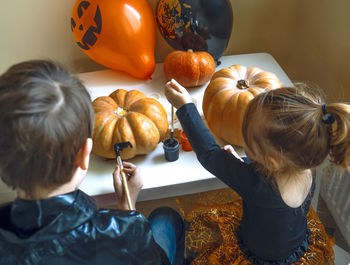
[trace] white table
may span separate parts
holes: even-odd
[[[182,151],[180,147],[179,159],[174,162],[167,162],[164,157],[164,152],[161,142],[154,151],[147,155],[138,156],[132,159],[128,160],[141,168],[144,185],[139,197],[139,201],[163,198],[194,193],[226,187],[221,181],[217,179],[203,168],[197,160],[193,151],[189,152]],[[163,91],[166,81],[163,70],[163,63],[157,64],[151,80],[146,81],[132,78],[119,72],[108,70],[99,71],[80,74],[79,78],[83,80],[89,91],[93,100],[99,96],[108,95],[116,89],[121,88],[128,90],[135,89],[142,91],[148,96],[157,98],[163,105],[167,111],[169,119],[171,108],[164,95]],[[112,175],[115,165],[115,161],[108,161],[92,154],[88,173],[80,188],[88,194],[94,196],[110,194],[111,198],[113,191]],[[216,69],[216,71],[230,66],[234,64],[240,64],[248,67],[255,66],[274,73],[279,77],[284,86],[289,86],[293,84],[283,70],[271,55],[264,53],[256,53],[254,54],[224,56],[220,59],[221,63]],[[196,102],[199,111],[202,115],[202,99],[206,85],[203,86],[187,89]],[[219,145],[225,144],[222,140],[217,139]],[[175,126],[180,126],[178,122]]]

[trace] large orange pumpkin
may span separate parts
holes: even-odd
[[[265,72],[261,69],[257,67],[247,67],[240,65],[233,65],[230,67],[217,71],[213,76],[205,91],[202,104],[203,112],[208,124],[209,129],[217,136],[223,139],[232,145],[243,146],[244,144],[242,133],[242,124],[246,108],[250,100],[254,98],[258,94],[264,91],[281,87],[281,83],[278,77],[273,73],[269,72]]]
[[[133,147],[129,147],[124,149],[120,152],[122,159],[129,159],[140,154],[147,154],[153,151],[160,141],[164,140],[168,127],[168,123],[167,114],[163,106],[156,99],[146,97],[146,95],[137,90],[132,90],[128,91],[123,89],[118,89],[109,95],[96,98],[92,103],[94,108],[95,116],[95,122],[93,136],[93,147],[92,152],[99,156],[107,158],[115,158],[114,144],[129,141]]]
[[[213,57],[208,53],[204,51],[199,51],[193,52],[190,48],[188,51],[184,51],[178,50],[170,52],[166,57],[163,66],[165,75],[168,81],[169,81],[173,78],[183,86],[186,87],[193,87],[203,85],[209,81],[213,74],[215,70],[216,65]]]

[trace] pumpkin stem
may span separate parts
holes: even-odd
[[[119,107],[113,112],[116,114],[120,117],[125,116],[123,115],[127,114],[127,110],[120,107]]]
[[[247,80],[241,79],[243,80],[238,80],[237,83],[237,88],[241,89],[245,89],[249,88],[249,82]]]
[[[188,49],[187,52],[193,52],[193,49]]]

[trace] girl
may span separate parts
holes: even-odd
[[[302,258],[308,248],[310,236],[307,219],[312,195],[315,188],[315,176],[312,170],[319,165],[329,156],[331,162],[344,168],[348,168],[350,151],[349,147],[350,141],[348,130],[350,126],[350,109],[346,104],[336,103],[326,105],[321,103],[321,99],[314,93],[301,90],[297,88],[287,87],[269,91],[258,95],[248,105],[243,123],[244,150],[251,163],[246,163],[232,154],[233,148],[228,146],[224,150],[218,146],[210,132],[205,126],[187,91],[173,79],[166,84],[165,93],[168,100],[177,109],[177,116],[200,162],[205,168],[235,191],[242,197],[243,205],[243,215],[234,234],[234,238],[242,255],[238,255],[234,250],[228,260],[234,264],[290,264],[296,262]],[[317,261],[302,264],[325,264],[330,257],[326,257],[324,261]],[[327,255],[332,256],[331,243]],[[243,256],[247,263],[239,263]],[[221,260],[220,264],[228,264]]]

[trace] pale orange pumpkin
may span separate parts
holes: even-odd
[[[261,69],[257,67],[247,67],[240,65],[232,65],[231,67],[225,68],[216,72],[213,76],[205,91],[202,104],[203,112],[209,128],[214,134],[232,145],[243,146],[244,144],[242,133],[242,124],[246,108],[251,99],[261,92],[281,87],[281,83],[278,77],[273,73],[269,72],[265,72]]]
[[[94,108],[95,116],[95,120],[93,136],[93,147],[92,152],[97,155],[107,158],[115,158],[116,156],[114,149],[115,144],[129,141],[133,147],[127,147],[120,152],[122,159],[129,159],[137,155],[150,153],[157,147],[158,143],[164,139],[168,128],[168,123],[167,114],[163,106],[156,99],[147,97],[145,94],[137,90],[132,90],[128,91],[123,89],[118,89],[109,95],[96,98],[92,103]]]
[[[199,86],[203,85],[209,81],[212,76],[214,72],[216,67],[214,58],[208,53],[204,51],[199,51],[193,52],[192,50],[184,51],[177,50],[169,53],[165,59],[163,66],[165,75],[168,81],[173,78],[183,86],[186,87],[192,87]]]

